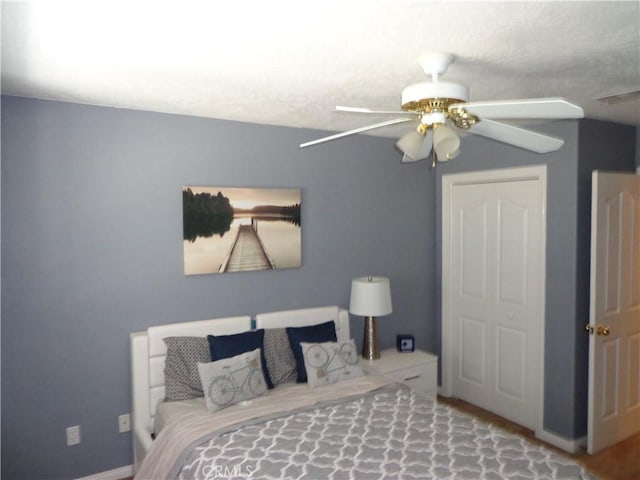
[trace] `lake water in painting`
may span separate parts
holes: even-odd
[[[292,268],[301,267],[300,189],[248,189],[201,187],[185,187],[183,191],[184,227],[184,274],[189,275],[220,273],[223,265],[231,271]],[[260,251],[267,254],[269,267],[250,264],[235,270],[228,267],[233,249],[233,258],[251,255],[251,244],[257,236]],[[208,220],[213,216],[224,217],[220,210],[210,206],[206,207],[209,217],[200,216],[204,207],[200,206],[201,200],[231,206],[233,213],[218,223]],[[193,212],[197,213],[196,220],[192,221]],[[253,238],[245,240],[247,235]]]

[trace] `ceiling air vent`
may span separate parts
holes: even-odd
[[[608,104],[615,104],[635,100],[640,98],[640,89],[636,88],[637,89],[631,89],[609,94],[603,95],[593,99]]]

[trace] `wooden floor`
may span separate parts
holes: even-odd
[[[525,437],[534,443],[543,444],[548,447],[569,456],[586,467],[593,475],[602,480],[640,480],[640,433],[621,442],[616,445],[594,455],[588,455],[584,449],[574,454],[569,454],[535,438],[533,431],[512,422],[485,410],[458,399],[451,399],[438,396],[438,401],[477,417],[514,433]]]

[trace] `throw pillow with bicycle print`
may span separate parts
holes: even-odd
[[[197,363],[207,407],[212,413],[237,403],[251,399],[266,393],[267,387],[261,365],[260,348],[229,358],[208,363]]]
[[[307,373],[307,382],[310,387],[327,384],[331,384],[346,380],[363,376],[363,372],[359,362],[359,357],[353,339],[347,342],[301,343],[306,373]]]

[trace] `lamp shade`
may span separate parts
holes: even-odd
[[[371,276],[352,279],[350,303],[349,312],[355,315],[371,317],[386,315],[392,313],[392,307],[389,278],[383,277],[376,277]]]

